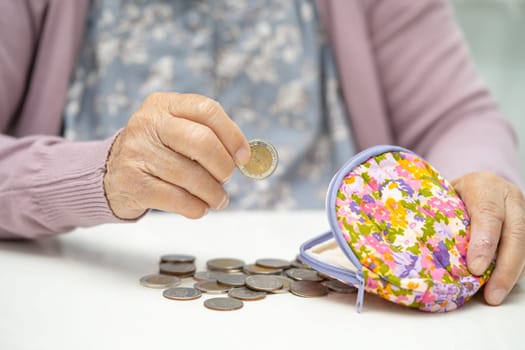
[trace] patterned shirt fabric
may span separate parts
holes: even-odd
[[[248,139],[264,139],[273,144],[279,153],[279,165],[272,177],[259,181],[248,179],[237,171],[225,188],[230,195],[230,209],[323,209],[329,180],[354,153],[351,131],[339,87],[335,61],[324,37],[314,1],[228,0],[219,1],[117,0],[92,0],[83,45],[70,88],[64,114],[64,136],[70,140],[93,140],[108,138],[125,125],[128,119],[150,93],[158,91],[169,91],[198,93],[218,100],[232,119],[237,123]]]

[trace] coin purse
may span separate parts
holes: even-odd
[[[470,232],[470,221],[464,204],[451,185],[429,164],[413,152],[396,146],[375,146],[358,154],[348,161],[335,175],[330,183],[326,198],[326,208],[331,231],[306,242],[299,248],[302,261],[316,270],[358,288],[356,307],[359,313],[362,309],[365,291],[395,303],[430,312],[451,311],[461,306],[473,296],[486,281],[493,269],[493,264],[483,276],[473,276],[467,268],[466,255]]]

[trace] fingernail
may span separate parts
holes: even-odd
[[[227,178],[222,181],[222,184],[224,184],[228,183],[231,179],[233,175],[234,174],[230,174]]]
[[[488,266],[488,264],[486,260],[483,256],[479,256],[475,258],[474,259],[470,265],[471,269],[470,269],[473,274],[476,275],[480,275],[484,273]]]
[[[229,203],[229,199],[228,195],[225,195],[225,196],[217,208],[217,210],[221,210],[227,207]]]
[[[208,214],[209,210],[209,209],[210,208],[206,207],[202,216],[204,216]]]
[[[249,162],[250,158],[250,153],[246,148],[242,147],[236,152],[234,157],[237,164],[240,165],[244,165]]]
[[[507,295],[507,292],[503,289],[496,289],[490,294],[491,296],[490,298],[491,304],[496,305],[497,305],[501,304]]]

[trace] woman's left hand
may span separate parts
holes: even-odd
[[[488,304],[497,305],[502,303],[513,287],[524,274],[525,260],[525,199],[519,188],[500,177],[486,172],[479,172],[466,175],[452,181],[453,186],[465,203],[471,219],[471,235],[467,253],[467,262],[469,270],[476,275],[482,275],[497,253],[497,257],[495,269],[484,290],[484,297]]]

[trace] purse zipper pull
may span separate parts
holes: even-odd
[[[358,290],[356,302],[356,308],[358,313],[361,313],[363,307],[364,299],[364,295],[365,287],[364,278],[361,272],[360,272],[356,274],[357,279],[359,283],[358,288]]]

